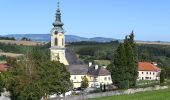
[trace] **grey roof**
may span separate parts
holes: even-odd
[[[88,66],[84,64],[81,64],[77,65],[71,65],[67,66],[68,70],[69,71],[71,75],[86,75],[88,71]]]
[[[75,52],[72,51],[74,50],[66,49],[65,56],[66,54],[66,58],[70,66],[71,65],[85,65],[85,63],[81,60],[77,58],[79,57],[77,57]]]
[[[88,75],[101,76],[105,76],[110,75],[110,73],[107,69],[100,66],[98,69],[97,68],[96,70],[94,65],[88,68],[88,74],[87,72]]]

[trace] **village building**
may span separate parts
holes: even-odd
[[[160,74],[161,70],[159,67],[158,68],[156,63],[144,62],[139,62],[138,65],[138,80],[159,80],[160,78]]]
[[[56,19],[54,23],[53,24],[54,27],[53,28],[51,31],[51,49],[50,47],[51,53],[51,60],[55,61],[59,61],[65,65],[67,66],[68,71],[69,71],[71,76],[70,80],[72,81],[74,89],[75,88],[77,88],[81,86],[81,83],[84,76],[86,76],[89,82],[89,87],[92,87],[97,86],[101,84],[108,84],[106,85],[112,84],[111,76],[109,71],[105,68],[97,65],[94,66],[94,65],[89,66],[79,59],[78,58],[74,52],[66,48],[65,47],[65,34],[64,36],[65,30],[64,32],[63,25],[64,25],[61,20],[61,14],[59,6],[59,2],[56,14]]]

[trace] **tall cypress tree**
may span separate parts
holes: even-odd
[[[127,79],[126,64],[126,58],[125,49],[123,44],[120,44],[117,50],[116,51],[115,56],[114,54],[114,59],[112,63],[112,65],[111,63],[108,67],[108,70],[110,70],[112,78],[113,83],[115,84],[119,84],[120,88],[125,88],[129,86],[126,84]]]
[[[127,68],[128,68],[127,70],[129,74],[128,73],[128,78],[130,87],[134,87],[136,85],[136,81],[138,76],[138,64],[137,53],[136,44],[134,40],[134,33],[132,30],[132,33],[128,36],[126,36],[124,43],[126,53],[127,61]]]
[[[120,88],[125,88],[134,87],[136,85],[136,81],[138,76],[138,63],[136,49],[136,45],[134,39],[134,34],[132,30],[132,34],[128,36],[126,36],[123,44],[120,44],[114,55],[114,59],[110,65],[109,64],[108,69],[111,73],[113,84],[119,84]]]

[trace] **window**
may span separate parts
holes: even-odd
[[[76,76],[74,76],[74,79],[76,79]]]
[[[59,39],[55,38],[55,46],[59,45],[58,44],[58,40]]]
[[[142,79],[143,80],[144,80],[143,76]]]
[[[85,78],[83,77],[85,76],[81,76],[81,79]]]
[[[64,39],[62,39],[62,46],[64,46]]]
[[[148,73],[149,72],[145,73],[148,74]]]
[[[111,77],[108,77],[108,80],[111,80]]]
[[[153,76],[155,74],[153,71]]]
[[[143,75],[143,72],[142,73]]]
[[[151,71],[150,74],[151,76]]]
[[[107,77],[104,77],[104,80],[107,80]]]

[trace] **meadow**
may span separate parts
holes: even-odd
[[[101,98],[89,99],[90,100],[170,100],[170,88],[163,90],[152,91],[146,92],[141,92],[129,95],[121,95],[117,96],[105,97]]]

